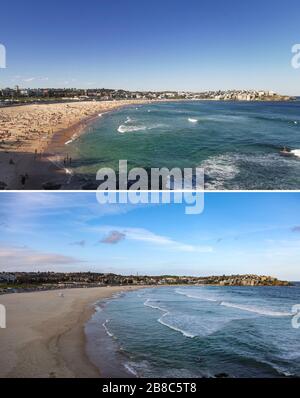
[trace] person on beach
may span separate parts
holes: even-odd
[[[26,176],[24,175],[20,175],[22,187],[24,189],[26,181]]]
[[[29,179],[29,175],[26,173],[25,175],[22,174],[21,176],[20,174],[22,187],[24,190],[25,184],[27,179]]]

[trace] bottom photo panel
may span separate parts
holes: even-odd
[[[211,385],[233,380],[278,379],[292,380],[300,377],[300,222],[300,193],[175,193],[171,194],[129,193],[112,194],[96,192],[61,193],[3,192],[0,196],[0,374],[3,384],[10,379],[44,379],[48,384],[57,383],[57,379],[93,379],[98,392],[122,392],[133,396],[138,392],[198,392],[203,379]]]

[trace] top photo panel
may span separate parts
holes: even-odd
[[[245,2],[234,0],[162,0],[158,1],[118,0],[56,1],[48,2],[15,0],[1,4],[0,51],[0,190],[7,190],[207,190],[300,190],[300,2],[295,0],[279,1],[264,0]]]

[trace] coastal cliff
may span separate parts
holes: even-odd
[[[224,286],[291,286],[290,282],[278,280],[279,279],[269,276],[263,276],[253,275],[247,274],[247,275],[215,276],[209,277],[204,279],[203,283],[208,284]]]

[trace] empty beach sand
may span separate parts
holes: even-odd
[[[7,319],[6,329],[0,329],[0,378],[23,378],[27,377],[34,378],[48,378],[101,377],[100,371],[90,362],[86,354],[85,347],[86,343],[84,329],[84,325],[94,312],[94,304],[97,300],[111,297],[114,293],[135,289],[135,287],[101,287],[97,288],[82,288],[46,291],[40,292],[7,294],[0,296],[0,303],[6,307]]]
[[[63,146],[66,141],[71,139],[75,133],[79,135],[90,121],[103,113],[115,110],[121,107],[136,104],[149,103],[145,100],[121,100],[119,101],[86,101],[66,103],[44,104],[35,104],[0,108],[0,184],[8,189],[43,189],[42,184],[55,176],[58,182],[64,182],[66,175],[66,170],[58,165],[56,154],[52,152],[58,145]],[[23,181],[22,176],[27,176]]]

